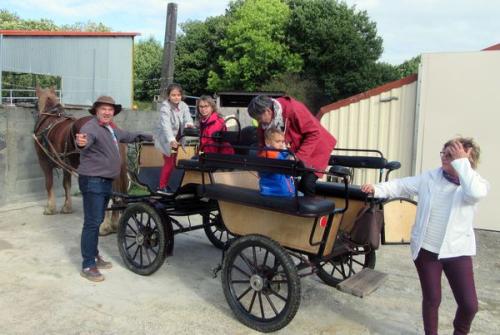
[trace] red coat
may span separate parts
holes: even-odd
[[[336,140],[320,123],[313,115],[304,104],[292,98],[286,96],[275,99],[280,103],[282,110],[283,120],[285,127],[285,142],[290,146],[290,150],[307,166],[322,171],[326,169],[331,154],[336,144]],[[264,146],[264,130],[259,126],[258,131],[259,143]],[[318,177],[323,174],[317,173]]]
[[[217,132],[222,131],[226,131],[227,129],[223,118],[216,113],[212,113],[206,121],[200,121],[200,150],[206,153],[215,153],[230,154],[234,154],[234,150],[228,142],[219,142],[215,140],[212,136]]]

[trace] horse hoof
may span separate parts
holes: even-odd
[[[99,235],[102,236],[106,236],[111,234],[116,233],[116,230],[111,229],[113,228],[104,227],[106,228],[101,228],[99,231]]]
[[[52,215],[56,214],[56,210],[55,209],[45,208],[43,214],[46,215]]]
[[[71,208],[70,209],[63,207],[60,212],[62,214],[69,214],[73,213],[73,212]]]

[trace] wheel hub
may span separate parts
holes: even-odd
[[[136,236],[136,243],[140,246],[142,246],[144,243],[144,235],[142,233],[138,233]]]
[[[264,280],[260,275],[256,274],[255,274],[251,276],[250,281],[250,285],[254,291],[260,291],[263,289],[264,285]]]

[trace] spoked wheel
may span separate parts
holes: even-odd
[[[277,243],[266,237],[258,235],[249,235],[237,239],[230,246],[225,256],[222,271],[222,285],[227,302],[238,320],[249,327],[262,332],[270,332],[278,330],[286,326],[294,317],[300,304],[300,280],[293,261],[286,251]]]
[[[205,233],[210,241],[216,248],[220,249],[224,249],[226,242],[230,239],[234,238],[234,235],[230,234],[224,224],[221,216],[218,210],[203,215],[203,222]]]
[[[319,278],[327,284],[334,287],[344,280],[350,277],[356,273],[367,267],[372,269],[375,267],[376,259],[375,251],[368,247],[361,246],[352,247],[354,251],[347,251],[327,261],[319,262],[317,274]]]
[[[118,238],[118,245],[121,256],[126,266],[133,272],[143,275],[149,275],[157,271],[164,261],[166,256],[165,246],[166,242],[165,233],[165,229],[161,218],[154,208],[144,203],[137,203],[127,208],[122,215],[119,222],[117,238]]]

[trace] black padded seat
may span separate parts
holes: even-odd
[[[307,217],[314,217],[331,214],[335,207],[334,202],[317,197],[280,197],[264,196],[260,194],[258,190],[244,188],[222,184],[210,184],[203,186],[198,186],[199,195],[215,200],[224,201],[280,212],[293,215]]]
[[[383,169],[387,167],[387,160],[381,157],[363,156],[357,156],[335,155],[331,155],[329,161],[329,165],[338,165],[355,168]]]
[[[187,170],[200,170],[200,163],[198,159],[197,158],[195,159],[182,159],[177,162],[177,168]]]
[[[316,195],[335,197],[341,198],[345,198],[345,185],[342,183],[326,182],[318,181],[316,184]],[[358,185],[348,185],[348,199],[361,200],[365,201],[367,198],[367,194],[361,191],[361,187]]]

